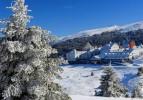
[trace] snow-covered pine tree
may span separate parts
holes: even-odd
[[[45,29],[45,38],[48,43],[48,44],[53,45],[58,41],[58,37],[52,34],[51,31],[46,31]]]
[[[120,82],[120,80],[117,76],[117,75],[111,67],[105,67],[103,72],[105,73],[101,76],[100,82],[101,80],[101,85],[97,88],[98,92],[97,90],[95,95],[97,96],[112,97],[126,97],[127,95],[127,90]]]
[[[135,98],[143,98],[143,81],[141,82],[139,82],[135,88],[132,93],[132,97]]]
[[[0,43],[0,100],[71,100],[69,96],[63,92],[61,88],[58,84],[53,82],[53,79],[61,77],[57,74],[61,71],[60,67],[57,67],[59,62],[59,61],[56,55],[55,57],[56,50],[54,49],[49,45],[48,46],[44,37],[43,30],[39,27],[34,26],[30,28],[27,28],[27,22],[29,22],[29,18],[31,18],[27,15],[28,11],[27,6],[23,5],[25,4],[25,0],[15,0],[11,7],[10,8],[12,9],[13,13],[8,22],[5,30],[4,35],[5,35]]]

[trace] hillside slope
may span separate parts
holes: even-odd
[[[64,54],[68,52],[73,49],[82,50],[83,50],[87,43],[89,43],[94,47],[104,45],[110,42],[110,41],[122,44],[125,41],[135,40],[135,41],[137,44],[138,45],[142,43],[143,43],[143,22],[140,22],[136,23],[123,26],[115,26],[103,28],[90,30],[83,31],[73,35],[62,38],[62,40],[61,40],[52,46],[55,48],[61,53],[59,54]]]
[[[122,33],[131,31],[135,31],[141,29],[143,29],[143,21],[139,22],[134,23],[121,26],[114,25],[114,26],[107,27],[94,29],[82,31],[75,34],[74,34],[67,36],[61,38],[60,41],[65,41],[71,39],[83,37],[94,36],[92,35],[97,35],[101,34],[105,32],[109,32],[118,31]]]
[[[100,78],[102,74],[104,66],[105,67],[107,66],[99,65],[88,65],[90,64],[84,65],[84,64],[82,65],[68,65],[61,67],[65,70],[64,71],[61,75],[63,79],[59,82],[65,89],[66,92],[71,95],[76,95],[93,96],[95,93],[95,88],[97,88],[100,84]],[[136,76],[138,68],[141,66],[139,65],[135,65],[129,64],[127,65],[113,66],[119,77],[123,83],[123,84],[129,88],[129,95],[133,88],[137,83],[134,83],[141,78]],[[95,73],[93,74],[95,75],[91,76],[91,72]]]

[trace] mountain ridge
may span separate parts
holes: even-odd
[[[143,29],[143,21],[141,21],[133,23],[120,26],[118,25],[109,26],[109,27],[98,28],[87,30],[81,31],[74,34],[62,37],[61,37],[59,41],[65,41],[71,39],[77,38],[84,37],[92,36],[97,34],[101,34],[105,32],[120,31],[122,33],[126,32],[133,31],[141,29]]]

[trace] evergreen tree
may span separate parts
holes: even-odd
[[[49,31],[46,31],[45,29],[45,38],[48,44],[53,45],[58,41],[58,37],[54,35]]]
[[[97,90],[95,95],[99,96],[112,97],[126,97],[127,95],[127,89],[124,87],[123,86],[120,82],[120,80],[117,76],[117,75],[111,67],[106,67],[104,70],[104,74],[102,75],[100,81],[101,79],[101,84],[98,88],[98,92]]]
[[[15,0],[14,4],[11,8],[13,12],[13,14],[10,18],[7,24],[4,34],[5,35],[0,43],[0,100],[71,100],[69,96],[64,93],[63,92],[61,88],[58,84],[53,82],[53,79],[61,77],[57,74],[62,70],[58,65],[59,61],[56,55],[57,51],[54,49],[49,45],[47,45],[44,35],[44,31],[39,27],[34,26],[30,28],[27,28],[27,21],[28,23],[30,18],[27,14],[28,12],[27,6],[24,5],[25,1],[26,0]]]
[[[83,50],[87,51],[93,49],[94,47],[88,42],[84,45]]]
[[[137,74],[138,76],[142,76],[143,74],[143,67],[139,67],[141,68],[138,68],[138,73]]]
[[[132,93],[132,97],[135,98],[143,98],[143,82],[139,82],[135,88]]]

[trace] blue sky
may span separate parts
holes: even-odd
[[[102,27],[114,25],[122,25],[139,21],[143,21],[143,0],[26,0],[26,5],[27,3],[29,5],[29,9],[31,9],[30,15],[34,17],[31,22],[30,25],[37,25],[42,27],[45,29],[52,31],[54,35],[62,36],[71,34],[79,32],[84,30]],[[10,5],[11,0],[0,0],[0,18],[4,18],[9,16],[11,12],[7,9],[5,7]]]

